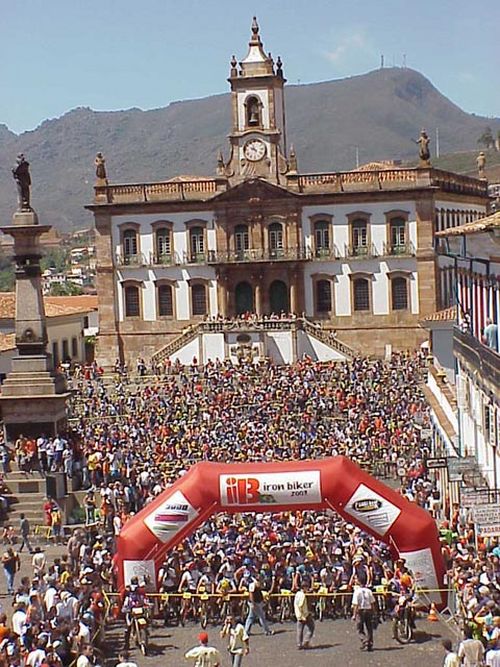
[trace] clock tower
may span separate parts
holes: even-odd
[[[287,171],[284,90],[285,81],[280,57],[275,63],[270,53],[266,56],[259,33],[259,27],[255,16],[252,25],[252,33],[247,55],[239,64],[234,55],[231,62],[229,82],[231,86],[232,102],[232,128],[229,138],[231,145],[231,153],[228,164],[224,166],[225,175],[235,183],[250,178],[261,177],[276,183],[282,182]]]

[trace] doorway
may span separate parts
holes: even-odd
[[[282,312],[289,313],[289,298],[287,285],[282,280],[276,280],[271,283],[269,292],[270,312],[278,314]]]
[[[252,286],[248,282],[244,281],[239,283],[238,283],[235,289],[235,305],[236,315],[254,311],[253,294]]]

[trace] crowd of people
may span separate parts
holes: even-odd
[[[0,450],[6,476],[12,457],[28,476],[37,467],[44,472],[63,471],[85,490],[83,528],[74,531],[68,543],[66,556],[24,583],[25,597],[14,594],[15,624],[5,619],[7,644],[0,644],[0,654],[12,665],[14,656],[38,651],[27,664],[33,667],[58,664],[56,654],[64,666],[77,654],[80,667],[88,667],[91,638],[98,632],[104,611],[104,588],[113,589],[111,561],[116,537],[130,516],[135,514],[199,460],[236,461],[295,461],[344,454],[379,476],[393,478],[404,496],[432,512],[441,529],[443,552],[468,630],[490,648],[498,645],[500,630],[500,548],[496,539],[478,541],[466,512],[448,506],[424,467],[431,448],[428,437],[429,411],[418,386],[425,372],[425,358],[419,354],[394,354],[389,362],[360,358],[344,363],[315,363],[307,358],[292,366],[277,366],[268,361],[253,365],[224,362],[169,366],[161,376],[146,376],[142,371],[132,380],[120,373],[110,383],[95,365],[72,375],[71,430],[56,437],[20,438],[10,447],[2,443]],[[159,589],[180,602],[154,611],[163,613],[165,622],[190,622],[196,618],[195,604],[183,602],[182,594],[216,593],[221,600],[230,593],[245,593],[248,603],[224,608],[211,598],[206,610],[208,621],[227,623],[226,635],[231,638],[241,624],[239,661],[255,621],[270,635],[283,612],[282,591],[290,591],[297,603],[287,611],[298,619],[298,649],[311,641],[313,630],[308,622],[318,589],[334,593],[325,612],[333,617],[350,615],[352,603],[360,619],[363,601],[351,596],[357,585],[375,591],[388,616],[396,610],[401,598],[413,596],[414,580],[403,561],[394,561],[387,547],[331,512],[291,511],[265,514],[219,515],[209,520],[168,555],[160,572]],[[296,596],[302,591],[310,604],[305,616]],[[52,522],[55,501],[47,499],[46,520]],[[145,595],[154,582],[137,582]],[[370,651],[374,641],[363,644]]]

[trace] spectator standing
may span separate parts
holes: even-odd
[[[309,583],[305,578],[301,584],[300,590],[295,594],[294,601],[294,608],[297,624],[297,648],[300,650],[310,648],[311,643],[314,633],[315,626],[313,617],[309,610],[306,594],[309,588]]]
[[[442,645],[446,653],[443,665],[443,667],[460,667],[461,661],[457,654],[453,649],[451,640],[449,639],[442,640]]]
[[[233,615],[227,617],[221,632],[221,638],[228,637],[228,651],[231,656],[232,662],[232,667],[241,667],[243,659],[243,656],[249,654],[249,637],[243,625],[237,622]]]
[[[5,576],[7,581],[7,588],[8,594],[14,594],[14,585],[15,575],[19,568],[19,558],[18,554],[14,551],[12,547],[9,547],[2,557],[2,563],[4,571]]]
[[[30,530],[30,526],[29,521],[26,517],[24,513],[20,513],[20,524],[21,544],[19,548],[19,552],[23,552],[22,551],[25,545],[30,553],[33,553],[33,550],[31,546],[29,538]]]
[[[357,620],[357,629],[362,641],[362,649],[366,648],[369,652],[373,650],[373,618],[375,599],[371,590],[368,586],[363,585],[360,585],[354,590],[352,602],[353,614],[353,620]]]
[[[458,649],[458,655],[461,660],[464,667],[479,667],[483,664],[484,650],[482,642],[478,639],[473,639],[473,630],[468,624],[464,631],[465,638],[461,642]]]
[[[267,636],[273,635],[274,633],[270,628],[266,618],[263,606],[264,599],[262,590],[258,580],[253,580],[249,587],[249,611],[244,628],[246,633],[249,634],[252,626],[257,619],[264,630]]]

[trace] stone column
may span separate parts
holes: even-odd
[[[260,282],[257,282],[255,286],[255,311],[258,316],[262,316],[262,288]]]
[[[224,317],[226,317],[228,308],[227,301],[227,275],[219,273],[217,277],[218,293],[218,310],[220,314]]]

